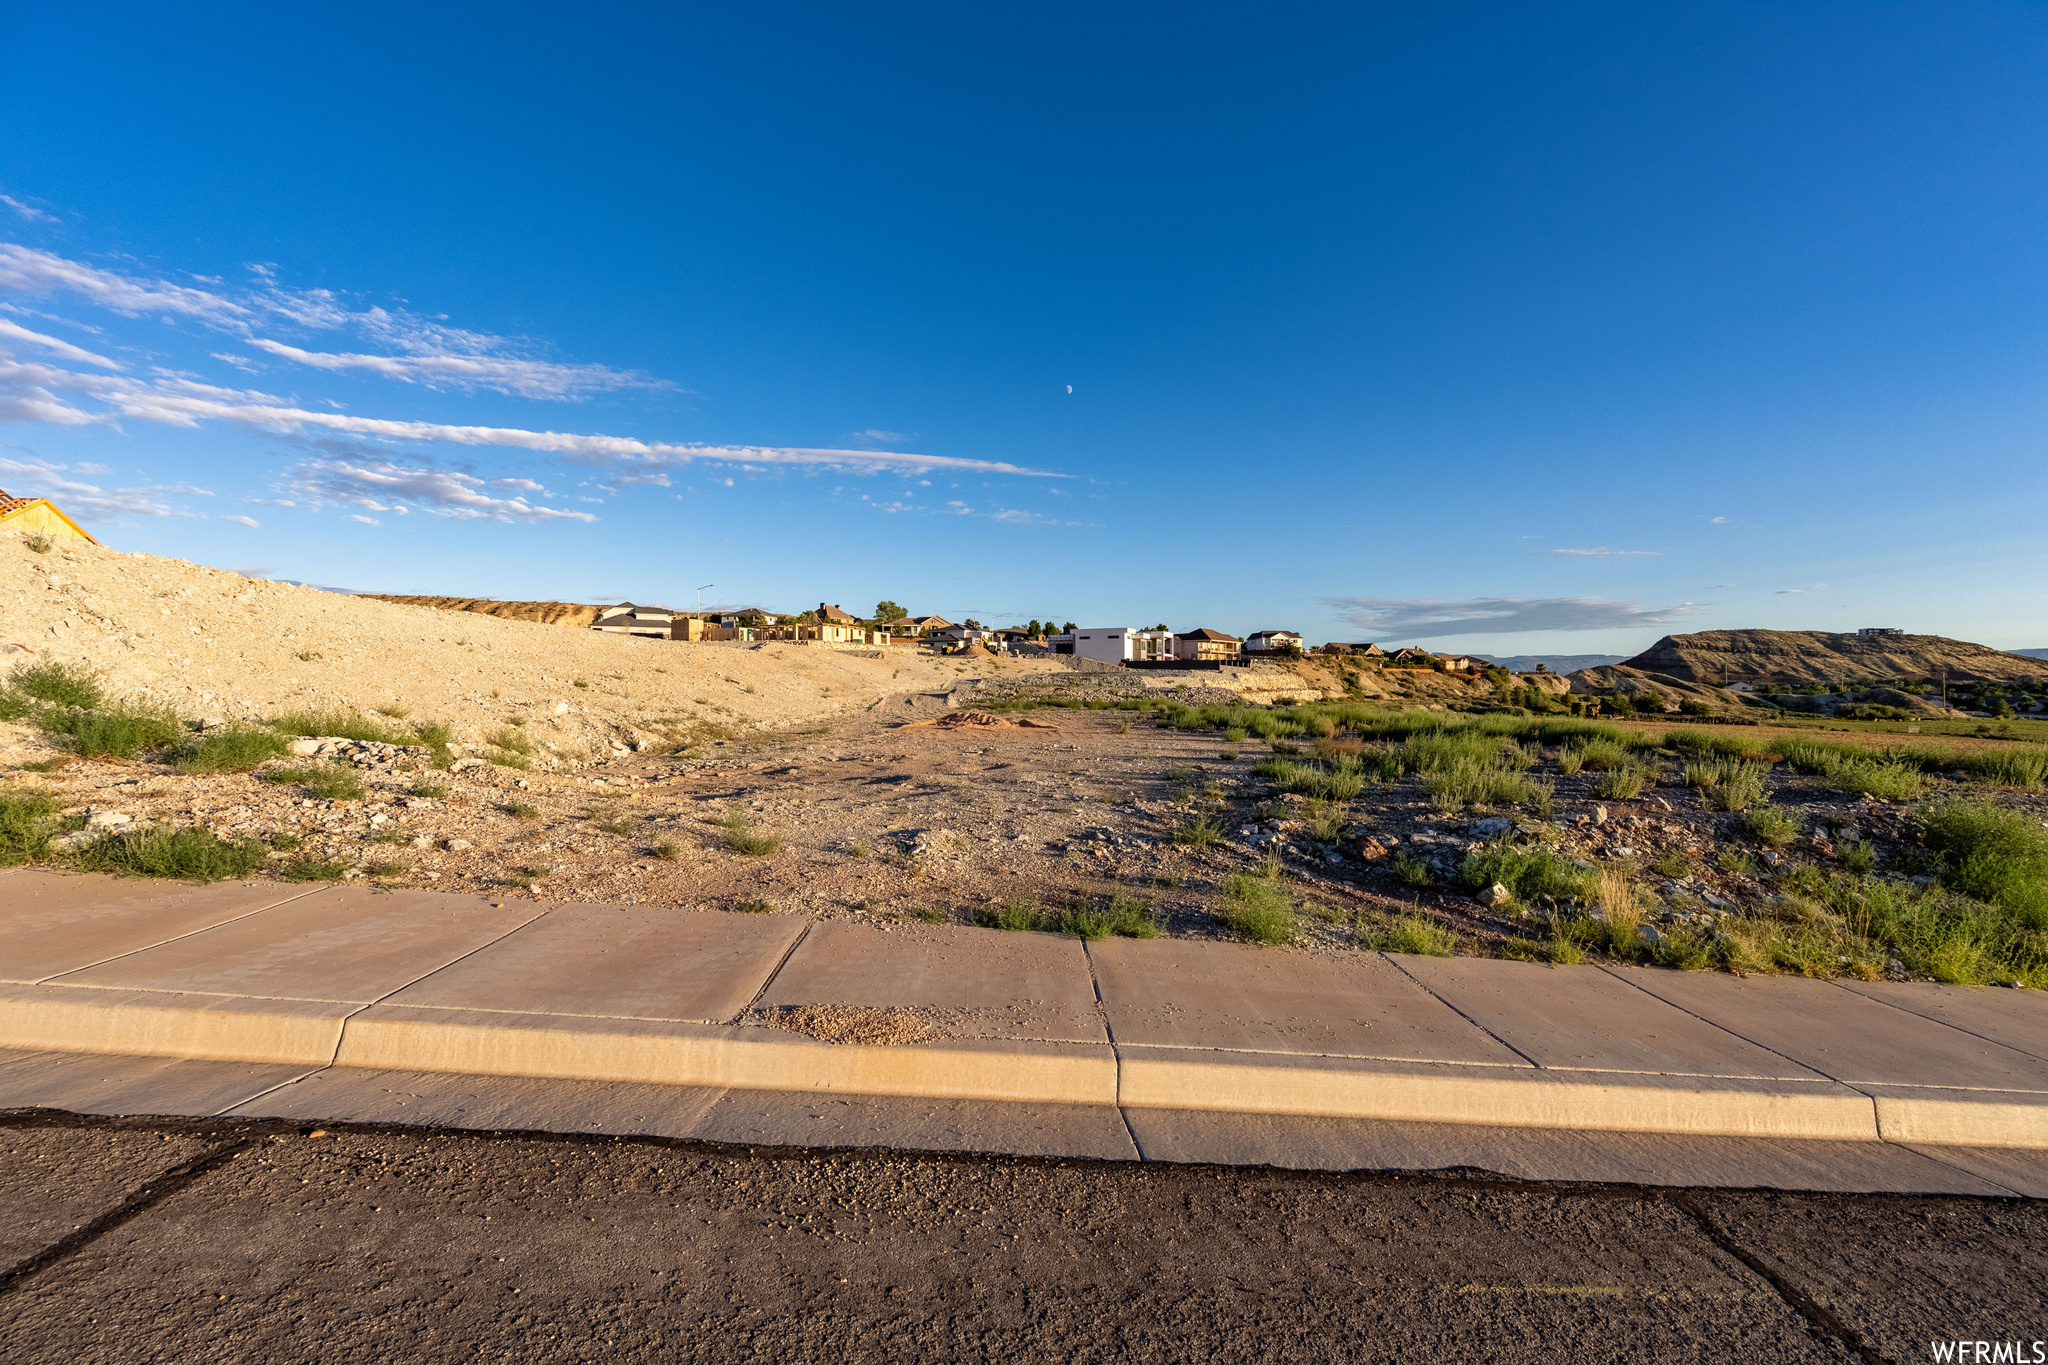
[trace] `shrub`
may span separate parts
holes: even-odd
[[[1383,946],[1385,951],[1415,955],[1450,956],[1454,954],[1458,940],[1454,932],[1422,913],[1411,913],[1398,918],[1385,938]]]
[[[288,741],[271,730],[233,728],[198,737],[186,744],[177,754],[176,767],[181,774],[194,775],[247,771],[288,752]]]
[[[757,898],[737,900],[733,906],[734,911],[742,913],[771,913],[774,909],[773,903],[767,899]]]
[[[1774,848],[1781,848],[1791,843],[1801,831],[1802,825],[1798,818],[1775,805],[1763,804],[1754,807],[1745,813],[1739,827],[1763,845]]]
[[[1391,866],[1398,880],[1404,885],[1417,889],[1428,887],[1434,883],[1434,874],[1429,865],[1404,850],[1396,853]]]
[[[40,792],[0,790],[0,868],[40,860],[48,856],[50,838],[47,823],[58,809],[58,803],[51,797]]]
[[[354,800],[363,798],[364,789],[355,770],[348,765],[332,762],[321,762],[294,768],[273,769],[263,774],[263,780],[278,785],[300,785],[313,797],[329,800]]]
[[[132,759],[144,751],[167,748],[176,743],[185,730],[170,710],[145,703],[132,702],[109,705],[93,710],[70,708],[45,710],[37,718],[37,724],[57,745],[84,757]]]
[[[407,727],[389,725],[355,711],[307,711],[288,712],[268,720],[269,727],[283,734],[311,738],[344,738],[357,741],[402,744],[412,742],[412,734]]]
[[[782,842],[779,836],[757,832],[752,829],[745,811],[737,807],[731,809],[721,822],[724,843],[731,851],[747,856],[769,856],[778,851]]]
[[[1702,804],[1708,809],[1722,811],[1742,811],[1762,801],[1765,793],[1765,781],[1768,770],[1764,765],[1737,760],[1721,760],[1716,763],[1718,780],[1702,789]]]
[[[1497,883],[1507,888],[1518,900],[1530,901],[1543,896],[1586,898],[1594,892],[1594,877],[1549,847],[1521,849],[1505,842],[1489,844],[1482,851],[1468,855],[1460,868],[1460,880],[1466,887],[1477,890]]]
[[[1653,773],[1642,765],[1631,763],[1600,772],[1593,785],[1593,793],[1602,800],[1629,800],[1638,795],[1651,779]]]
[[[278,875],[288,882],[336,881],[342,879],[347,870],[346,862],[339,859],[317,859],[305,856],[288,862],[278,869]]]
[[[496,808],[502,813],[522,819],[535,819],[540,814],[539,807],[530,803],[513,801],[509,802],[497,803]]]
[[[1118,894],[1100,911],[1079,900],[1061,913],[1057,926],[1060,932],[1073,935],[1086,940],[1098,940],[1114,935],[1148,939],[1158,937],[1159,930],[1148,906]]]
[[[1011,897],[998,906],[984,907],[977,912],[976,919],[983,926],[1011,932],[1020,932],[1038,929],[1041,925],[1043,916],[1036,902],[1025,898]]]
[[[228,844],[208,831],[194,828],[173,831],[160,827],[109,835],[80,850],[76,860],[82,868],[140,877],[173,878],[205,882],[246,877],[262,867],[267,856],[263,844],[253,839]]]
[[[18,666],[9,677],[8,688],[22,696],[55,706],[91,710],[100,707],[105,700],[103,689],[89,666],[52,661]]]
[[[430,781],[414,781],[409,788],[409,794],[415,797],[436,800],[445,800],[448,795],[448,788],[443,784]]]
[[[2011,912],[2030,930],[2048,930],[2048,831],[2029,815],[1982,801],[1952,800],[1923,814],[1920,820],[1921,839],[1939,858],[1938,876],[1943,885]]]
[[[1295,901],[1275,876],[1235,872],[1225,879],[1223,902],[1216,915],[1232,932],[1246,941],[1271,945],[1290,942],[1294,934]]]
[[[1204,847],[1220,842],[1222,835],[1221,826],[1212,819],[1203,815],[1181,826],[1174,831],[1172,837],[1174,843],[1185,846]]]
[[[1652,960],[1662,966],[1685,971],[1707,970],[1715,964],[1715,953],[1712,945],[1704,938],[1682,930],[1666,930],[1659,933],[1659,941],[1650,948]]]
[[[1421,782],[1431,804],[1439,810],[1456,811],[1475,804],[1527,803],[1547,810],[1551,802],[1551,788],[1544,782],[1512,768],[1498,756],[1484,760],[1462,759],[1442,769],[1423,773]]]

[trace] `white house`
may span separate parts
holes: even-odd
[[[1073,655],[1110,663],[1174,658],[1172,632],[1139,630],[1128,627],[1081,627],[1069,637],[1054,637],[1056,645],[1071,640]]]
[[[1245,653],[1276,653],[1290,648],[1296,651],[1303,651],[1304,639],[1299,633],[1286,630],[1263,630],[1252,633],[1242,642]]]

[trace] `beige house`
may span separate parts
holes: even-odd
[[[1174,638],[1174,654],[1176,658],[1188,661],[1208,662],[1238,659],[1241,653],[1241,642],[1238,638],[1207,628],[1177,634]]]
[[[885,623],[884,627],[890,634],[898,636],[925,637],[936,631],[953,625],[947,619],[934,615],[907,618]]]
[[[44,534],[57,539],[80,539],[96,545],[101,544],[47,499],[13,497],[0,489],[0,532],[18,535]]]

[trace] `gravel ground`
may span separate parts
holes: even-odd
[[[1521,1184],[1472,1173],[1331,1175],[1251,1169],[716,1147],[658,1142],[21,1116],[0,1138],[0,1234],[18,1258],[0,1274],[0,1333],[10,1362],[1010,1360],[1021,1361],[1917,1361],[1933,1339],[2036,1340],[2048,1316],[2037,1260],[2048,1218],[2040,1201],[1763,1194]]]

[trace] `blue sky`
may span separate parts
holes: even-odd
[[[0,82],[0,488],[54,496],[114,546],[368,591],[689,602],[870,606],[881,597],[953,618],[1265,628],[1503,653],[1630,652],[1669,630],[1897,625],[2010,647],[2047,646],[2043,370],[2048,357],[2048,12],[2029,4],[723,7],[8,7]]]

